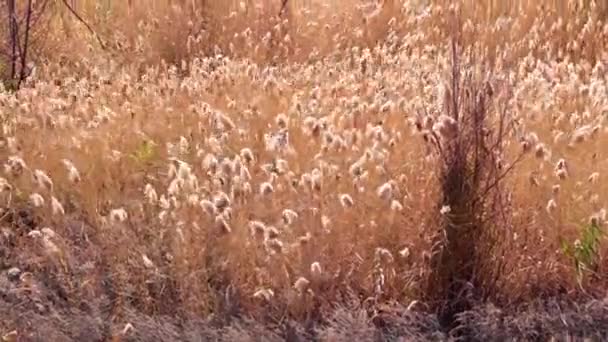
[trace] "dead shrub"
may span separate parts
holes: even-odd
[[[510,87],[481,62],[475,59],[474,55],[461,50],[456,36],[452,41],[452,48],[450,72],[444,91],[442,114],[432,120],[436,122],[426,135],[437,153],[442,193],[438,209],[438,226],[442,227],[437,239],[432,255],[428,295],[443,302],[440,309],[442,322],[450,326],[456,313],[469,309],[473,300],[489,297],[495,292],[505,265],[503,240],[511,230],[509,194],[504,181],[520,159],[521,155],[513,162],[507,163],[505,150],[507,137],[512,133],[512,124],[508,104]]]

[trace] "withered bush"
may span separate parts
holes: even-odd
[[[475,55],[461,51],[456,36],[452,41],[451,64],[443,92],[441,112],[425,135],[435,150],[440,171],[441,197],[438,206],[438,224],[441,228],[434,248],[429,283],[429,295],[443,301],[442,318],[447,325],[455,319],[454,314],[470,308],[474,300],[490,297],[494,294],[505,269],[504,251],[508,248],[507,237],[512,233],[509,189],[505,187],[504,179],[524,155],[519,155],[515,161],[509,162],[505,151],[507,140],[513,133],[513,120],[509,106],[511,86],[482,61],[475,60]]]
[[[44,29],[48,22],[48,10],[50,1],[46,0],[36,0],[22,1],[8,0],[0,4],[0,16],[3,18],[0,27],[0,78],[8,88],[12,89],[17,88],[32,73],[32,65],[29,63],[33,56],[37,56],[45,47],[43,41],[48,31]]]

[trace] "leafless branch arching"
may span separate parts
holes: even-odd
[[[281,7],[278,15],[280,16],[278,17],[282,17],[282,16],[287,9],[287,7],[289,0],[282,0]]]
[[[10,50],[8,60],[9,58],[10,70],[10,78],[13,79],[16,72],[16,68],[17,46],[16,42],[18,34],[17,28],[16,17],[15,0],[7,0],[7,21],[9,28],[9,42]]]
[[[105,45],[102,39],[101,38],[93,28],[81,17],[73,7],[73,6],[69,4],[67,0],[62,0],[62,1],[65,6],[74,17],[85,26],[90,33],[94,35],[97,40],[102,48],[103,49],[105,49]]]
[[[26,70],[27,56],[29,44],[31,24],[32,12],[32,0],[28,0],[25,23],[26,23],[23,46],[21,56],[20,74],[19,75],[17,87],[18,88],[27,76],[26,75]]]
[[[24,80],[29,76],[30,72],[27,65],[33,24],[37,22],[40,17],[47,7],[48,0],[41,0],[37,1],[29,0],[24,4],[19,5],[15,0],[7,0],[4,4],[8,26],[6,40],[7,43],[5,49],[0,50],[8,70],[3,76],[9,83],[9,88],[19,88]]]
[[[31,74],[31,69],[28,65],[30,57],[34,51],[32,49],[42,34],[43,25],[40,25],[41,19],[48,12],[50,0],[29,0],[25,1],[5,0],[0,3],[0,12],[6,20],[6,26],[0,26],[0,32],[4,37],[5,46],[0,46],[0,64],[2,73],[0,77],[10,89],[16,89],[20,88],[22,84]],[[85,26],[96,38],[103,49],[105,49],[105,45],[100,37],[90,25],[81,17],[70,3],[66,0],[62,0],[61,2],[75,18]]]

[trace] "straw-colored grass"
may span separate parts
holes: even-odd
[[[608,32],[605,4],[546,1],[487,2],[465,1],[450,7],[447,2],[385,0],[376,8],[351,0],[305,6],[292,3],[281,18],[277,18],[279,0],[263,7],[246,0],[231,8],[214,1],[139,1],[81,1],[75,8],[105,42],[103,49],[87,29],[56,5],[49,14],[49,39],[39,42],[35,73],[18,92],[0,92],[2,187],[2,269],[20,268],[19,288],[24,290],[28,273],[39,287],[62,292],[70,306],[107,298],[113,323],[123,327],[131,309],[151,315],[230,317],[237,313],[271,322],[288,319],[321,321],[346,297],[353,295],[371,311],[384,303],[423,300],[442,215],[449,217],[449,208],[442,207],[441,160],[424,137],[440,127],[433,124],[443,112],[450,78],[450,39],[457,30],[451,18],[461,19],[463,55],[471,56],[509,86],[512,96],[506,106],[514,129],[505,138],[504,168],[524,150],[526,154],[504,181],[504,195],[509,201],[509,231],[501,231],[501,255],[486,255],[503,266],[489,299],[506,304],[546,295],[595,293],[606,284],[605,238],[589,239],[591,229],[605,225],[607,202],[608,90],[606,83]],[[496,115],[499,107],[490,107],[487,115]]]

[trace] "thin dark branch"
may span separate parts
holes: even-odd
[[[280,18],[286,10],[287,9],[288,1],[290,0],[282,0],[281,8],[278,15]]]
[[[43,0],[45,1],[36,1],[37,7],[38,8],[32,8],[32,16],[33,16],[30,22],[31,22],[31,28],[36,27],[36,24],[43,18],[43,14],[46,10],[49,2],[48,0]]]
[[[17,85],[17,89],[27,76],[26,72],[27,64],[27,54],[29,41],[29,37],[31,24],[32,4],[32,0],[28,0],[27,11],[26,15],[25,30],[24,42],[21,57],[20,55],[21,61],[21,66],[20,73]]]
[[[452,111],[451,115],[457,123],[459,118],[459,68],[457,47],[457,43],[455,38],[453,38],[452,43],[452,79],[451,77],[452,83]]]
[[[62,0],[63,3],[68,9],[74,17],[84,25],[95,37],[99,43],[101,47],[105,50],[105,45],[103,41],[99,35],[97,33],[76,11],[68,2],[67,0]]]
[[[10,63],[11,67],[11,72],[10,76],[12,80],[15,76],[16,72],[16,65],[17,43],[17,34],[18,36],[16,25],[15,16],[15,0],[7,0],[9,32],[9,36],[11,47]]]
[[[525,155],[522,152],[515,161],[503,172],[496,177],[493,182],[488,185],[481,193],[479,197],[474,200],[477,201],[482,199],[505,178],[523,159]]]

